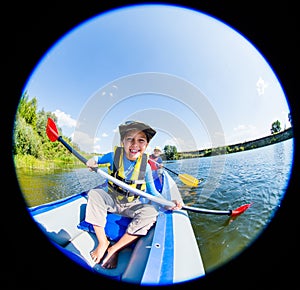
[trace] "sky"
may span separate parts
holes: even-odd
[[[36,96],[38,103],[38,110],[52,111],[56,116],[63,135],[71,138],[83,151],[90,152],[105,153],[111,151],[115,145],[119,145],[118,125],[128,120],[138,120],[147,123],[157,131],[148,148],[149,154],[155,146],[175,145],[178,151],[189,151],[239,143],[263,137],[270,134],[271,124],[278,119],[283,129],[291,126],[288,120],[289,105],[280,83],[266,59],[246,37],[220,20],[202,12],[183,7],[159,4],[144,4],[123,7],[100,14],[83,22],[79,26],[75,27],[50,47],[29,76],[22,92],[28,93],[30,99]]]

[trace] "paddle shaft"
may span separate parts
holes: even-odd
[[[57,140],[63,144],[69,151],[79,159],[82,163],[86,164],[87,160],[86,158],[85,158],[79,153],[74,149],[60,136],[59,136]]]
[[[151,161],[152,162],[158,165],[160,165],[165,169],[170,172],[178,176],[179,176],[179,174],[175,172],[170,169],[165,167],[163,164],[159,163],[152,159],[150,159]]]
[[[232,210],[223,210],[225,211],[219,210],[213,210],[201,208],[197,208],[184,205],[183,204],[182,209],[188,210],[194,212],[208,214],[222,215],[226,215],[231,216],[232,214]]]
[[[165,167],[164,165],[163,168],[172,173],[178,176],[179,176],[179,174],[175,172],[170,169]]]
[[[191,187],[197,187],[200,181],[203,181],[203,179],[198,179],[190,175],[185,173],[183,174],[179,174],[175,172],[170,169],[165,167],[163,164],[159,163],[152,159],[150,159],[150,161],[158,165],[161,165],[161,167],[174,174],[178,176],[181,181],[185,184]]]

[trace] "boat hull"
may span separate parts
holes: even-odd
[[[84,268],[90,271],[116,280],[143,285],[165,285],[178,283],[199,278],[205,274],[200,252],[187,211],[181,210],[170,211],[158,204],[152,203],[159,211],[156,223],[146,236],[139,238],[134,244],[123,249],[119,254],[117,269],[104,269],[99,264],[95,264],[91,258],[90,253],[97,245],[97,239],[91,227],[83,228],[87,198],[87,191],[54,202],[35,207],[29,209],[31,216],[51,242],[61,251]],[[116,242],[125,231],[130,219],[114,214],[108,214],[105,231],[112,243]],[[169,200],[182,200],[180,193],[174,181],[167,172],[164,172],[162,195]]]

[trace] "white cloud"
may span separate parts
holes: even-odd
[[[64,127],[75,128],[76,126],[76,120],[72,118],[71,117],[70,115],[57,109],[52,113],[55,114],[58,120],[58,124],[60,127]]]
[[[94,145],[93,153],[97,153],[101,152],[101,146],[99,145]]]
[[[101,136],[105,138],[106,137],[108,137],[108,134],[107,133],[103,133]]]
[[[91,137],[87,134],[83,132],[81,132],[77,130],[73,140],[79,147],[82,150],[86,152],[92,153],[95,152],[100,152],[100,145],[98,144],[100,140],[100,138],[96,137]]]
[[[247,126],[248,128],[252,126],[250,125],[251,126],[247,125],[249,126],[243,125],[239,125],[233,129],[235,132],[238,132],[247,130]]]
[[[264,132],[259,130],[258,128],[253,125],[249,125],[241,124],[234,128],[232,134],[228,134],[226,138],[226,145],[230,145],[243,142],[252,140],[266,136],[269,132]]]

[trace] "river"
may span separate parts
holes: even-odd
[[[234,209],[246,203],[253,203],[247,211],[233,220],[226,216],[189,212],[193,227],[207,273],[224,265],[239,254],[256,240],[272,220],[286,192],[291,172],[293,161],[294,140],[290,139],[275,144],[251,150],[224,155],[165,162],[165,166],[175,172],[180,173],[187,173],[198,178],[204,178],[204,182],[196,188],[189,188],[181,182],[177,175],[171,173],[179,188],[185,203],[194,207],[223,210]],[[48,173],[42,172],[18,170],[17,176],[26,204],[30,207],[53,201],[91,188],[101,183],[101,176],[84,168],[64,171],[62,170],[52,171]]]

